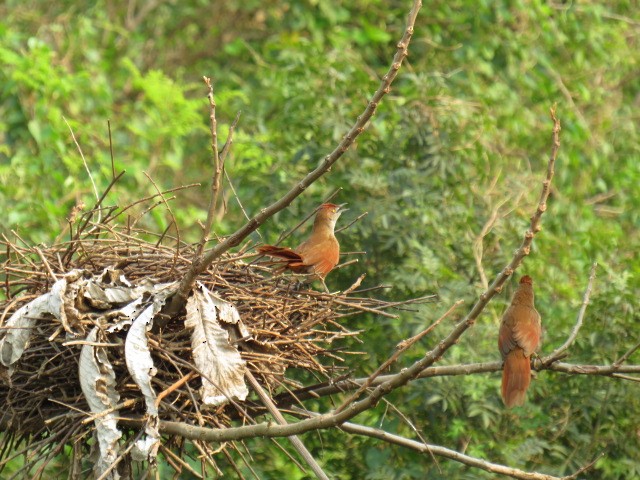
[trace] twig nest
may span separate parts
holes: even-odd
[[[202,275],[191,293],[184,311],[156,332],[153,324],[189,266],[194,250],[183,244],[180,249],[147,242],[130,232],[102,226],[74,241],[46,248],[34,248],[5,244],[9,254],[4,267],[6,300],[0,304],[0,393],[4,410],[1,422],[6,437],[34,443],[44,434],[54,441],[84,445],[95,434],[100,459],[94,463],[96,473],[104,474],[122,452],[132,450],[135,458],[153,461],[162,440],[157,427],[160,419],[214,427],[228,426],[231,416],[246,417],[252,410],[243,405],[249,393],[244,377],[247,369],[271,392],[285,383],[296,385],[284,375],[289,367],[300,368],[330,378],[329,372],[341,371],[335,364],[343,361],[330,344],[353,334],[339,323],[340,318],[366,311],[381,311],[392,304],[375,299],[297,290],[290,279],[272,276],[264,266],[247,264],[241,255],[226,256]],[[117,419],[124,417],[145,418],[145,428],[137,432],[121,429]]]

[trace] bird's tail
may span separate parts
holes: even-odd
[[[523,405],[530,382],[531,378],[531,372],[530,359],[524,355],[524,351],[520,348],[515,348],[506,356],[503,369],[501,390],[503,402],[508,408]]]
[[[273,262],[274,265],[279,265],[279,268],[275,269],[276,273],[281,273],[288,269],[297,273],[306,273],[308,267],[304,262],[301,256],[297,253],[289,248],[269,245],[264,245],[257,248],[257,251],[262,254],[277,258],[278,260]]]
[[[300,261],[302,260],[301,256],[291,249],[286,247],[281,247],[270,245],[264,245],[257,248],[257,251],[262,254],[268,255],[272,257],[282,258],[283,260],[290,261]]]

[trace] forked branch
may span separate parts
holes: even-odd
[[[308,173],[305,177],[280,199],[263,209],[240,228],[205,254],[197,256],[194,260],[191,267],[182,280],[177,292],[172,298],[164,312],[169,319],[182,309],[198,275],[204,272],[213,262],[230,249],[238,245],[269,218],[289,205],[313,183],[326,173],[344,154],[351,146],[355,140],[365,129],[367,124],[375,112],[381,100],[390,90],[391,84],[395,79],[402,64],[408,53],[408,47],[414,31],[414,27],[418,12],[422,4],[421,0],[414,0],[412,8],[409,14],[403,36],[397,45],[397,50],[393,58],[390,68],[382,78],[380,85],[367,104],[363,112],[357,119],[354,124],[334,150],[328,154],[316,169]]]

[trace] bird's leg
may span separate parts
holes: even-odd
[[[536,368],[536,363],[542,364],[542,359],[538,353],[533,351],[530,357],[533,361],[533,367],[531,371],[531,376],[532,378],[536,378],[538,373],[538,371]]]
[[[324,289],[325,293],[330,294],[330,292],[327,286],[326,285],[324,278],[320,278],[320,280]]]

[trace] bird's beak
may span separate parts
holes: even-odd
[[[349,210],[349,209],[344,207],[349,204],[345,203],[344,203],[339,205],[338,206],[338,211],[342,213],[343,212]]]

